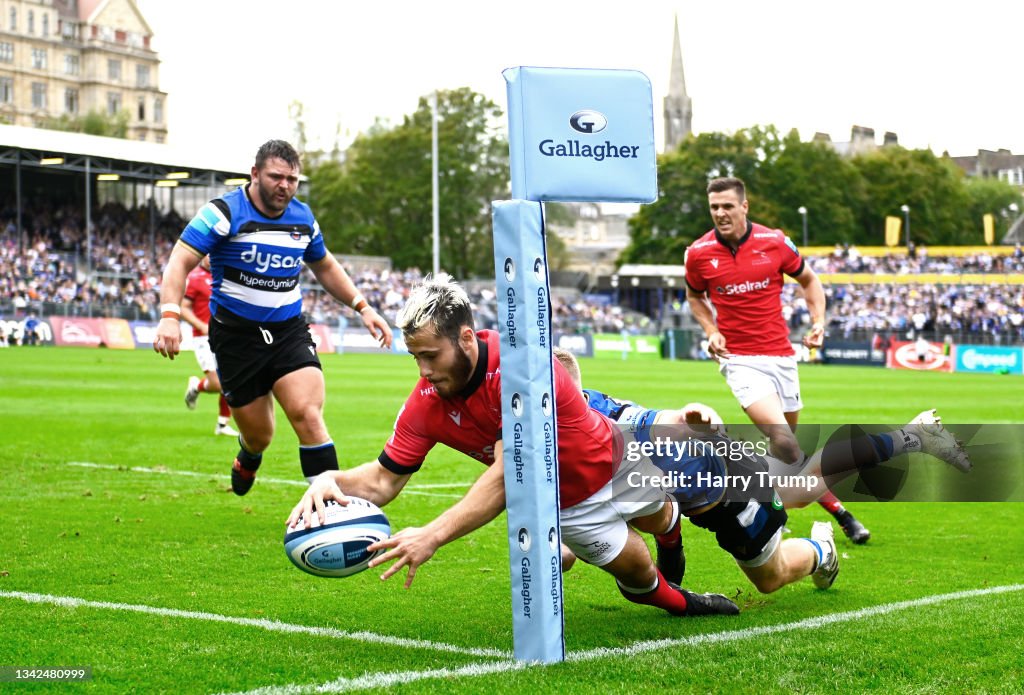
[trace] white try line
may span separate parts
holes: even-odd
[[[810,618],[789,623],[660,640],[650,640],[623,647],[595,649],[571,652],[567,656],[568,662],[582,662],[613,657],[626,657],[676,647],[694,647],[749,639],[765,635],[820,628],[828,625],[861,620],[909,609],[939,604],[951,601],[1024,590],[1024,584],[1011,585],[937,595]],[[243,695],[303,695],[307,693],[333,693],[389,687],[430,679],[469,677],[511,672],[544,665],[510,661],[472,663],[462,667],[414,671],[373,673],[353,678],[341,678],[320,684],[271,686],[248,691]]]
[[[426,640],[405,638],[364,631],[351,632],[332,628],[292,624],[270,619],[254,619],[222,615],[200,611],[191,611],[142,605],[88,600],[72,597],[14,591],[0,591],[0,598],[18,599],[29,603],[46,604],[72,608],[88,608],[124,611],[169,617],[209,621],[263,629],[277,632],[310,634],[316,636],[459,654],[481,657],[510,658],[510,652],[496,649],[467,647]]]
[[[94,469],[124,471],[138,473],[184,476],[211,479],[230,480],[230,474],[204,473],[195,471],[173,470],[162,467],[148,467],[116,465],[74,461],[64,464],[69,466]],[[463,495],[447,493],[434,493],[421,491],[422,489],[445,488],[469,488],[470,484],[459,483],[443,484],[406,485],[403,489],[403,494],[458,499]],[[272,484],[308,487],[308,483],[304,481],[272,478],[261,476],[256,479],[263,484]]]

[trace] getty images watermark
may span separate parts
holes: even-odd
[[[626,483],[631,487],[657,487],[670,490],[720,488],[730,488],[746,492],[752,489],[765,488],[801,488],[810,492],[821,484],[819,476],[802,474],[784,475],[767,471],[751,471],[746,474],[719,472],[710,470],[692,471],[665,469],[659,466],[659,472],[655,473],[633,470],[626,475]],[[676,462],[714,456],[724,460],[736,462],[751,458],[768,456],[768,441],[739,441],[725,438],[707,439],[681,439],[664,436],[655,436],[643,441],[629,440],[624,443],[624,460],[631,463],[647,460],[654,462],[672,461]]]

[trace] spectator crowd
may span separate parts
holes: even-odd
[[[18,238],[13,203],[0,204],[0,318],[23,319],[30,315],[110,316],[155,321],[161,272],[174,243],[186,221],[174,212],[156,215],[151,227],[148,207],[129,208],[117,203],[107,203],[94,212],[92,240],[87,241],[83,219],[75,206],[54,204],[31,207],[22,210],[22,237]],[[831,255],[807,258],[816,273],[872,273],[902,276],[904,281],[867,284],[825,284],[831,335],[851,338],[873,333],[984,335],[997,342],[1024,342],[1024,285],[1011,283],[978,285],[905,282],[905,278],[921,274],[1024,273],[1024,254],[1018,246],[1011,255],[978,254],[956,257],[932,256],[921,246],[911,255],[868,256],[851,247],[837,247]],[[612,297],[556,288],[552,295],[552,321],[555,332],[578,333],[651,333],[660,329],[657,319],[612,303]],[[404,270],[368,266],[347,269],[364,296],[392,323],[412,288],[424,275],[417,267]],[[331,325],[357,320],[354,312],[329,298],[317,285],[312,273],[304,274],[305,308],[312,322]],[[481,327],[495,327],[499,322],[493,283],[468,281],[468,286]],[[783,311],[795,331],[808,321],[807,307],[796,285],[786,284]]]

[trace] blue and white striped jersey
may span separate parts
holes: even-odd
[[[283,213],[275,218],[267,217],[257,210],[248,196],[248,185],[232,191],[204,205],[184,230],[179,240],[203,254],[209,254],[213,280],[210,308],[214,316],[221,307],[240,317],[256,322],[277,322],[293,318],[301,314],[302,300],[299,278],[303,263],[314,262],[324,258],[327,252],[318,223],[307,205],[293,198]]]
[[[624,446],[628,449],[632,443],[648,444],[661,439],[663,445],[656,448],[649,456],[651,463],[666,474],[674,474],[674,479],[687,484],[665,489],[675,496],[683,513],[702,507],[721,498],[725,492],[720,481],[728,471],[726,462],[715,453],[715,440],[704,444],[692,439],[675,439],[675,447],[669,441],[679,433],[678,426],[660,425],[663,429],[659,436],[652,431],[659,411],[645,408],[630,401],[620,401],[596,390],[584,389],[589,407],[618,423],[625,438]]]

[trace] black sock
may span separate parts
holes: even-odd
[[[237,458],[242,468],[251,472],[255,472],[260,466],[262,462],[262,453],[258,453],[254,454],[248,451],[242,441],[241,436],[239,436],[239,441],[240,449],[237,455]]]
[[[329,440],[324,444],[312,446],[300,446],[299,452],[302,471],[303,475],[309,480],[327,470],[339,470],[336,448],[333,441]]]

